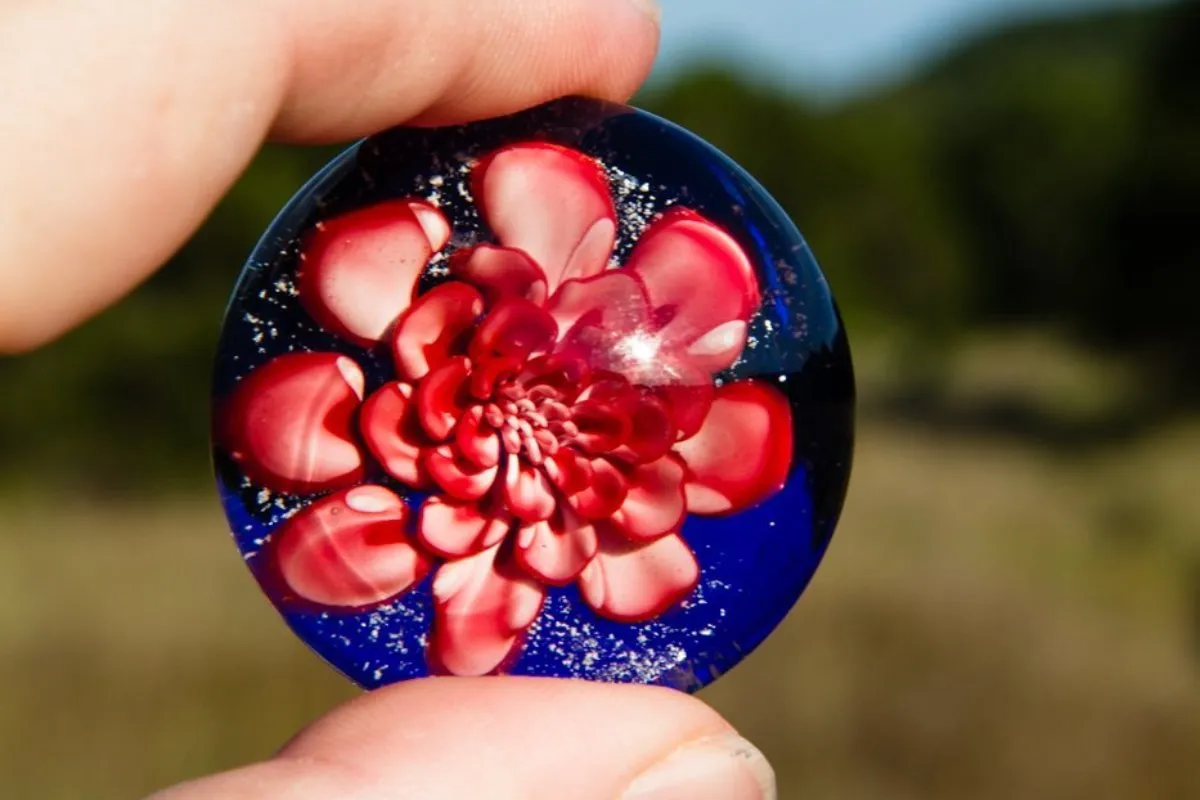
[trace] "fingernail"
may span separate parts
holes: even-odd
[[[685,745],[638,777],[622,796],[622,800],[777,800],[774,772],[763,754],[753,745],[736,734],[730,733]]]
[[[629,0],[633,5],[652,19],[657,24],[661,24],[662,16],[662,10],[658,0]]]

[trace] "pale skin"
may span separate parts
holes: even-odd
[[[351,139],[400,123],[441,124],[505,114],[569,93],[624,101],[647,76],[658,45],[658,21],[654,9],[635,0],[224,0],[0,0],[0,244],[0,355],[26,352],[54,339],[133,289],[189,238],[266,140],[316,144]],[[420,680],[363,695],[308,727],[268,760],[162,791],[160,800],[447,798],[617,798],[651,767],[696,743],[709,757],[675,773],[700,778],[721,797],[769,797],[769,767],[744,768],[755,756],[720,716],[699,701],[674,691],[551,680],[486,678]],[[699,797],[698,789],[651,782],[649,797]]]

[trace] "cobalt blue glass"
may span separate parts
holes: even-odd
[[[228,310],[215,372],[214,452],[221,497],[237,543],[258,582],[297,635],[351,680],[367,688],[430,674],[555,676],[656,684],[693,692],[729,670],[765,639],[799,599],[826,550],[843,503],[852,458],[854,388],[848,342],[828,286],[796,226],[749,175],[700,139],[645,112],[592,100],[567,99],[503,119],[441,129],[398,128],[359,142],[333,161],[292,200],[263,237],[245,268]]]

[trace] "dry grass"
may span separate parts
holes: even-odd
[[[1200,662],[1193,646],[1189,575],[1200,557],[1200,499],[1193,486],[1200,429],[1181,427],[1098,457],[1072,459],[1008,442],[942,438],[876,423],[864,425],[852,497],[829,559],[800,606],[774,638],[704,696],[768,751],[780,774],[783,798],[1063,798],[1200,798]],[[173,502],[150,508],[89,508],[64,499],[50,509],[11,501],[0,519],[0,679],[0,766],[6,798],[127,798],[186,777],[267,755],[299,726],[354,692],[291,637],[258,593],[225,537],[215,501]]]

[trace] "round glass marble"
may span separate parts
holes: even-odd
[[[843,504],[851,461],[854,391],[848,343],[828,287],[799,231],[751,177],[697,137],[643,111],[570,98],[508,118],[447,129],[394,129],[349,148],[302,189],[268,230],[245,268],[228,310],[215,371],[214,456],[222,500],[244,560],[293,630],[331,664],[364,688],[426,675],[519,674],[658,684],[692,692],[726,672],[763,641],[794,605],[818,567]]]

